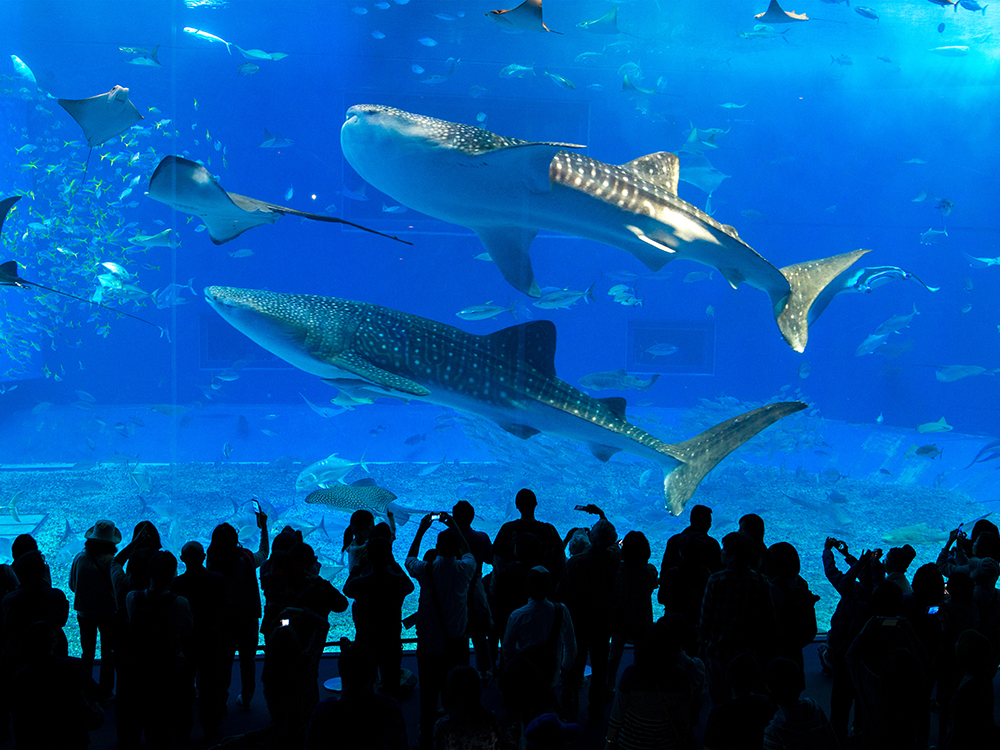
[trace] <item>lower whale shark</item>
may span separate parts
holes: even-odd
[[[206,300],[224,319],[255,342],[291,364],[342,389],[421,400],[483,416],[524,440],[541,432],[583,442],[602,462],[621,451],[655,461],[663,468],[666,508],[678,516],[704,476],[732,451],[781,418],[807,407],[798,401],[771,404],[729,419],[683,442],[672,444],[663,442],[626,420],[624,398],[596,399],[558,378],[555,371],[556,326],[549,320],[532,321],[485,335],[471,334],[448,325],[378,305],[344,299],[214,286],[205,289]]]
[[[655,272],[671,260],[685,259],[717,268],[734,289],[744,282],[767,293],[783,339],[797,352],[803,352],[808,339],[809,307],[825,286],[868,251],[860,250],[778,269],[744,242],[732,226],[724,225],[677,196],[679,168],[677,155],[665,152],[649,154],[622,165],[608,164],[567,150],[582,147],[573,144],[526,141],[497,135],[488,130],[414,114],[386,106],[352,105],[340,133],[344,157],[365,180],[400,203],[438,219],[468,227],[478,235],[507,282],[531,296],[541,296],[531,265],[529,247],[539,230],[557,231],[625,249]]]

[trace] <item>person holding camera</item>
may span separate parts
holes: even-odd
[[[467,635],[469,586],[476,571],[476,561],[459,526],[449,514],[443,512],[424,516],[421,520],[405,561],[406,570],[420,585],[417,619],[417,661],[420,678],[420,746],[431,746],[439,699],[445,691],[447,676],[452,668],[469,663],[469,640]],[[424,535],[435,520],[447,526],[438,534],[433,559],[426,561],[419,559],[420,546]]]

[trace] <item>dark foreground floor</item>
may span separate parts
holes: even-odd
[[[260,685],[260,671],[264,662],[260,657],[257,661],[258,679],[258,691],[249,713],[243,713],[235,706],[235,698],[238,691],[239,677],[235,668],[229,710],[222,726],[222,737],[226,738],[265,728],[270,721]],[[831,681],[821,672],[815,644],[805,649],[806,693],[825,708],[829,705]],[[116,747],[114,707],[107,710],[104,726],[91,734],[91,748],[98,750]],[[410,745],[415,745],[417,737],[419,694],[419,683],[417,689],[402,704]],[[603,748],[606,726],[592,728],[583,723],[584,741],[581,748]],[[321,700],[335,695],[321,686],[324,681],[337,675],[337,657],[323,658],[320,668]],[[483,692],[484,703],[503,717],[495,679]],[[192,738],[192,748],[210,747],[204,740],[196,723]],[[403,667],[416,673],[416,660],[414,652],[404,654]],[[709,708],[707,697],[697,733],[700,740]],[[935,746],[937,737],[937,714],[932,714],[931,744]],[[582,690],[580,701],[581,717],[586,717],[586,690]],[[632,651],[628,649],[622,659],[621,670],[631,664]],[[58,702],[58,686],[53,686],[53,700]],[[0,748],[14,747],[12,740]],[[605,716],[611,714],[609,705]]]

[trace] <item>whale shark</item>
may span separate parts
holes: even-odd
[[[534,142],[501,136],[480,128],[419,115],[380,105],[352,105],[341,131],[341,146],[346,159],[362,178],[398,202],[433,217],[473,229],[507,282],[530,296],[541,296],[530,262],[530,244],[540,229],[561,232],[625,249],[655,272],[674,259],[686,259],[718,269],[734,289],[744,282],[767,293],[782,336],[795,351],[802,352],[807,344],[809,307],[824,287],[868,251],[860,250],[778,269],[745,243],[732,226],[725,225],[678,197],[679,164],[675,153],[653,153],[620,165],[609,164],[569,151],[583,146],[554,142]]]
[[[252,340],[294,366],[347,391],[357,388],[386,395],[425,401],[485,417],[523,440],[541,432],[585,443],[596,458],[605,461],[620,451],[652,460],[663,468],[666,507],[678,516],[704,476],[732,451],[779,419],[807,407],[799,401],[773,403],[725,421],[681,443],[665,443],[626,420],[624,398],[594,398],[555,376],[556,329],[552,321],[536,320],[484,335],[472,334],[452,326],[374,304],[330,297],[212,286],[204,290],[206,300],[221,317]]]

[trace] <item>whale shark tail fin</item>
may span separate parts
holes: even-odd
[[[860,249],[851,252],[825,258],[787,266],[779,269],[789,284],[790,290],[783,299],[772,299],[778,326],[785,341],[797,352],[803,352],[807,343],[809,326],[817,316],[812,314],[813,303],[833,280],[870,250]]]
[[[671,470],[667,470],[664,481],[664,491],[667,509],[674,515],[679,515],[703,478],[730,453],[763,430],[784,417],[807,408],[807,403],[792,401],[767,405],[722,422],[681,443],[666,445],[661,452],[673,459],[670,464],[678,463]]]

